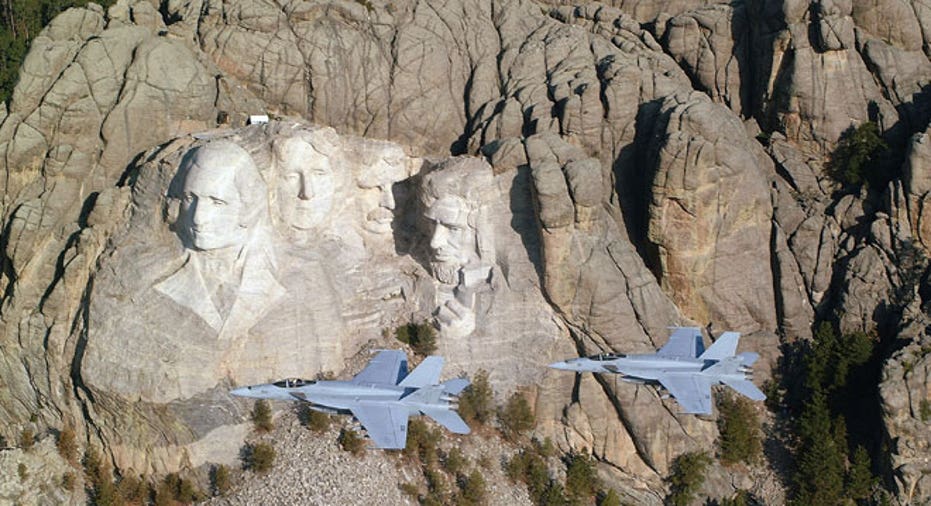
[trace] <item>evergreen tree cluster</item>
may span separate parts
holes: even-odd
[[[875,482],[869,455],[861,445],[850,454],[845,412],[862,389],[855,385],[853,380],[873,355],[874,341],[868,336],[859,332],[841,337],[830,324],[825,322],[817,327],[811,349],[804,355],[803,364],[805,375],[800,415],[796,424],[796,470],[794,476],[795,504],[818,504],[827,506],[845,504],[848,499],[863,500],[869,496]]]
[[[18,79],[20,69],[32,40],[56,15],[71,7],[80,7],[86,5],[91,0],[0,0],[0,101],[8,102]],[[105,8],[115,3],[115,0],[93,0]]]
[[[338,438],[338,443],[342,449],[356,456],[362,455],[366,447],[365,439],[357,431],[350,429],[342,429]]]
[[[410,345],[415,354],[422,356],[428,356],[436,350],[436,329],[429,323],[423,322],[421,323],[410,323],[399,327],[395,329],[395,338],[401,342]]]
[[[480,425],[484,425],[491,421],[495,412],[494,397],[494,393],[489,381],[488,371],[483,370],[479,370],[473,377],[470,385],[460,394],[458,411],[460,415],[470,426],[476,423]]]
[[[552,476],[547,460],[557,452],[549,439],[542,442],[534,439],[511,458],[505,465],[505,473],[512,482],[526,484],[531,500],[536,504],[542,506],[568,506],[598,504],[611,506],[621,503],[615,490],[603,490],[601,481],[598,477],[595,458],[586,453],[572,452],[562,458],[562,463],[565,467],[565,483]]]
[[[546,462],[545,446],[534,440],[529,447],[523,449],[516,454],[507,462],[505,470],[507,475],[512,481],[524,483],[527,487],[531,500],[537,505],[552,504],[563,504],[567,502],[562,484],[550,477],[549,471]]]
[[[271,444],[264,442],[258,442],[247,446],[246,451],[246,465],[249,470],[259,474],[264,474],[270,471],[274,465],[274,461],[277,455],[275,449]]]
[[[667,499],[668,503],[674,506],[685,506],[691,503],[704,482],[706,469],[712,461],[711,457],[705,452],[688,452],[678,456],[673,460],[670,474],[667,480],[670,487],[670,493]]]
[[[331,418],[328,414],[312,409],[308,403],[299,403],[297,410],[298,418],[303,425],[312,431],[319,434],[328,430],[331,422]]]
[[[224,464],[219,464],[212,469],[211,480],[214,496],[226,496],[232,488],[232,480],[230,468]]]
[[[741,462],[751,464],[757,461],[762,453],[762,437],[759,418],[752,401],[742,396],[734,395],[729,391],[718,397],[719,419],[718,417],[720,461],[727,466]]]
[[[97,449],[90,447],[85,454],[83,464],[88,496],[91,504],[98,506],[116,506],[154,504],[154,506],[188,504],[203,500],[207,497],[193,479],[185,477],[177,473],[170,473],[159,482],[150,482],[146,477],[129,474],[115,476],[111,464]],[[63,478],[62,486],[68,490],[74,489],[76,479],[72,473],[66,473]]]
[[[479,506],[487,503],[487,484],[483,474],[457,446],[444,453],[439,447],[439,441],[443,438],[440,429],[431,428],[421,419],[412,419],[409,425],[407,444],[403,453],[405,457],[420,464],[427,488],[422,494],[421,487],[414,483],[401,483],[401,489],[424,505],[436,505],[453,504],[469,506]]]
[[[498,417],[501,431],[505,438],[511,441],[515,441],[523,434],[533,429],[536,422],[534,414],[525,396],[519,392],[515,392],[509,398],[505,405],[499,410]]]

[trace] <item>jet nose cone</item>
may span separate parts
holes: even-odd
[[[569,361],[559,361],[561,362],[556,362],[549,364],[549,368],[557,369],[562,370],[574,371],[575,369]]]

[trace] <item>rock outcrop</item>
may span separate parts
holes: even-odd
[[[894,476],[902,499],[906,502],[918,502],[929,495],[927,452],[931,443],[928,438],[927,425],[931,419],[931,393],[928,388],[931,383],[928,354],[931,349],[926,329],[928,323],[926,315],[912,315],[918,317],[903,329],[900,335],[911,340],[909,344],[895,353],[884,368],[880,390],[887,441],[891,446],[891,466],[895,471]]]

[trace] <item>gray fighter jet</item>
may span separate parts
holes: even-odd
[[[404,449],[406,442],[409,416],[422,414],[428,416],[454,433],[467,435],[471,430],[454,410],[456,398],[470,383],[467,379],[459,378],[437,383],[445,360],[438,356],[429,356],[409,374],[406,355],[403,351],[383,350],[378,353],[362,371],[349,381],[319,381],[299,379],[286,379],[272,383],[241,387],[231,391],[232,395],[264,399],[309,402],[311,409],[330,414],[352,414],[364,428],[376,447],[386,449]]]
[[[567,360],[550,364],[550,368],[579,372],[610,373],[618,374],[621,380],[637,383],[658,383],[674,397],[687,414],[710,414],[712,410],[711,386],[722,383],[753,400],[763,400],[767,397],[747,378],[752,372],[751,366],[759,359],[758,353],[746,352],[735,355],[740,335],[736,332],[725,332],[705,351],[700,330],[693,327],[675,327],[669,340],[657,353],[645,354],[617,354],[609,353]]]

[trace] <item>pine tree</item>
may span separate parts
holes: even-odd
[[[460,482],[460,492],[457,504],[468,506],[485,504],[486,500],[486,483],[484,477],[479,470],[474,470]]]
[[[494,413],[494,393],[490,385],[488,378],[488,372],[480,369],[475,374],[469,387],[466,388],[460,396],[458,412],[467,423],[476,422],[483,425],[489,421]]]
[[[621,506],[621,502],[619,497],[614,489],[609,489],[598,501],[598,506]]]
[[[594,496],[600,485],[597,475],[594,459],[587,454],[570,453],[567,459],[566,481],[565,490],[568,497],[575,502],[580,503],[590,503],[590,499]]]
[[[519,392],[515,392],[508,400],[506,404],[501,410],[498,417],[503,435],[509,440],[514,441],[522,434],[532,429],[535,424],[535,418],[529,404],[524,395]]]
[[[214,494],[218,496],[225,496],[231,489],[232,485],[229,467],[220,463],[214,468],[213,477],[213,484]]]
[[[718,403],[720,416],[718,420],[720,457],[722,464],[734,464],[738,462],[744,462],[750,464],[758,460],[762,452],[762,438],[760,430],[760,423],[755,409],[752,403],[744,397],[727,393],[719,397]]]
[[[857,446],[852,457],[850,467],[847,474],[847,486],[846,495],[853,499],[866,499],[871,493],[875,480],[871,471],[871,460],[869,454],[863,446]]]
[[[674,506],[686,506],[692,501],[704,482],[706,469],[711,462],[710,456],[705,452],[689,452],[680,455],[674,459],[671,468],[671,473],[667,480],[670,485],[670,494],[667,501]]]
[[[799,437],[799,452],[797,456],[797,469],[794,478],[796,489],[796,503],[801,504],[817,504],[827,506],[840,504],[843,498],[845,465],[845,446],[839,446],[837,439],[842,424],[833,422],[824,395],[820,392],[816,392],[806,404],[797,429]]]
[[[274,426],[272,420],[272,414],[270,406],[267,400],[260,399],[255,402],[251,417],[255,428],[259,432],[269,432],[273,430]]]

